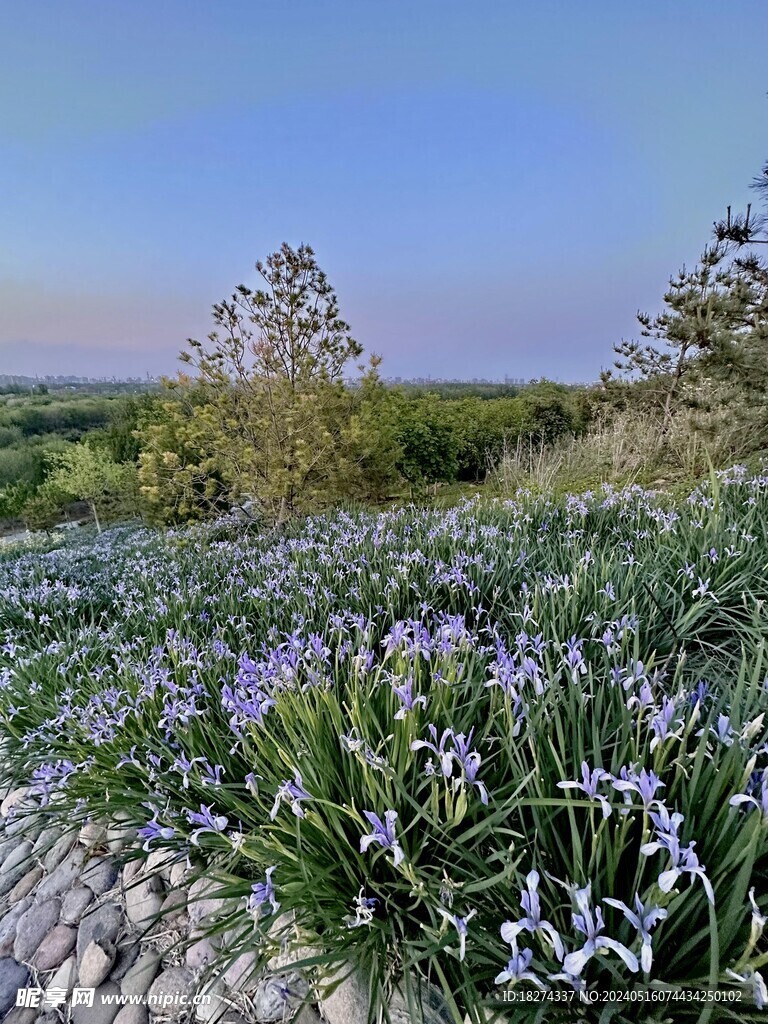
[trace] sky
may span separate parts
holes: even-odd
[[[636,311],[658,309],[668,279],[681,265],[694,263],[728,202],[737,209],[750,199],[749,184],[768,156],[768,5],[762,0],[643,0],[535,0],[278,0],[33,0],[24,4],[0,3],[0,373],[110,375],[174,374],[186,337],[204,338],[212,328],[209,308],[241,283],[256,284],[254,264],[284,242],[311,244],[337,293],[342,311],[365,350],[382,355],[384,376],[594,380],[621,338],[637,337]]]

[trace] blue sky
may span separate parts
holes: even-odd
[[[715,217],[750,198],[748,185],[768,155],[768,6],[761,0],[618,3],[614,1],[396,0],[376,4],[353,0],[219,1],[36,0],[0,13],[0,372],[108,374],[172,372],[185,338],[209,333],[211,304],[254,278],[253,263],[283,242],[312,244],[339,295],[342,310],[365,349],[383,354],[385,375],[594,378],[620,338],[634,336],[636,310],[657,308],[667,279],[683,263],[696,261]]]

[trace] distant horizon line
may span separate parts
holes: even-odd
[[[112,375],[89,376],[73,374],[0,374],[0,386],[7,384],[71,384],[138,383],[159,384],[167,374],[153,374],[148,371],[142,376],[132,375],[128,376]],[[545,376],[527,378],[506,376],[497,378],[481,377],[447,377],[425,376],[405,377],[397,375],[380,378],[385,383],[395,385],[461,384],[523,387],[544,380],[571,386],[588,386],[596,381],[564,381]],[[349,383],[355,382],[356,378],[344,378]]]

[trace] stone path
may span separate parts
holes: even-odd
[[[114,1024],[151,1024],[173,1020],[208,1024],[257,1024],[294,1019],[297,1024],[319,1024],[321,1018],[311,1005],[299,1006],[309,991],[308,983],[293,969],[289,948],[269,975],[254,973],[255,954],[248,950],[229,963],[221,957],[210,929],[218,914],[237,908],[217,897],[209,880],[190,881],[188,866],[156,853],[138,857],[133,835],[126,829],[88,824],[78,832],[66,831],[51,817],[23,814],[24,790],[14,790],[0,803],[0,1019],[5,1024]],[[94,989],[93,1006],[75,1005],[75,989]],[[32,989],[31,1005],[17,1006],[18,989]],[[326,1013],[328,1024],[355,1024],[354,1019]],[[120,1006],[115,997],[147,997],[143,1002]],[[288,935],[291,921],[282,921]]]
[[[277,1021],[304,1024],[368,1024],[368,984],[352,970],[335,974],[333,992],[327,984],[316,993],[295,963],[318,952],[302,944],[290,915],[282,914],[269,929],[275,951],[264,972],[256,969],[255,945],[258,939],[253,919],[245,912],[238,913],[236,930],[227,916],[245,908],[224,894],[212,879],[194,877],[191,866],[166,851],[145,854],[127,825],[88,823],[78,831],[66,828],[51,811],[29,814],[28,789],[0,790],[0,1023],[10,1024],[266,1024]],[[430,986],[425,993],[420,1020],[413,1022],[403,996],[395,992],[389,1006],[391,1024],[453,1024],[454,1020],[441,995]],[[225,956],[218,947],[223,940],[241,952]],[[81,990],[92,991],[92,1006],[79,1002]],[[27,989],[28,1005],[18,1005],[18,990]]]

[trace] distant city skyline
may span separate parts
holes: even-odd
[[[635,312],[658,310],[670,274],[695,262],[728,203],[738,210],[751,198],[749,184],[768,155],[767,4],[754,0],[718,5],[689,0],[620,5],[606,0],[520,2],[431,0],[373,5],[341,0],[295,0],[291,5],[224,0],[217,4],[40,0],[5,11],[0,49],[0,373],[134,377],[175,373],[186,337],[204,338],[211,329],[210,308],[241,282],[255,283],[254,263],[284,242],[311,244],[338,294],[341,312],[367,351],[382,354],[384,376],[591,381],[612,361],[612,343],[638,335]]]

